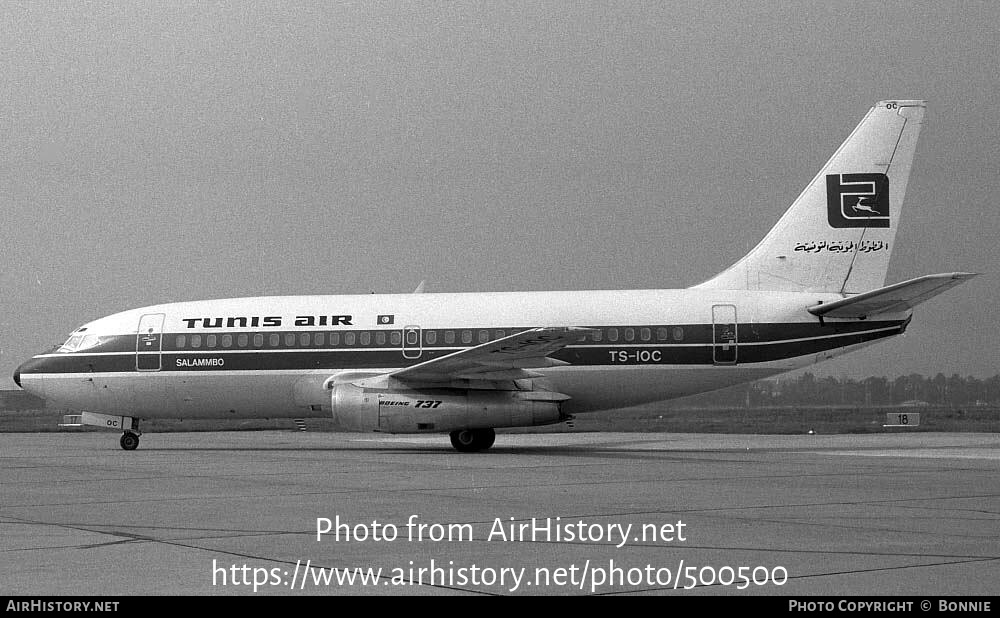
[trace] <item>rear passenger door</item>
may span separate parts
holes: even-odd
[[[713,362],[717,365],[727,365],[736,364],[738,360],[737,313],[735,305],[721,304],[712,306],[713,328]]]

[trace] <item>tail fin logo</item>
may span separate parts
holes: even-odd
[[[828,218],[829,225],[834,228],[851,228],[855,227],[886,228],[890,227],[889,204],[889,178],[883,173],[864,173],[862,174],[835,174],[827,175]]]

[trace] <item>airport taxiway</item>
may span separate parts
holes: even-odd
[[[2,434],[0,442],[0,591],[14,595],[253,594],[253,579],[268,578],[255,594],[564,594],[995,595],[1000,589],[1000,434],[895,433],[833,436],[782,436],[592,433],[499,435],[494,450],[472,455],[453,452],[446,437],[264,431],[145,434],[138,450],[126,453],[113,433]],[[322,583],[323,572],[342,575],[357,567],[383,570],[378,578],[343,586]],[[336,540],[332,532],[317,540],[317,518],[338,519],[367,540]],[[740,569],[758,580],[787,573],[786,583],[741,586]],[[498,520],[504,530],[529,531],[525,539],[497,535]],[[372,539],[379,524],[384,538]]]

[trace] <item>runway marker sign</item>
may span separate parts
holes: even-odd
[[[886,422],[882,427],[915,427],[919,426],[920,417],[920,413],[908,412],[901,413],[899,412],[891,412],[886,414]]]

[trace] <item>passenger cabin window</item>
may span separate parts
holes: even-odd
[[[425,340],[428,345],[432,345],[436,343],[437,339],[437,332],[433,330],[425,331]]]
[[[311,339],[310,333],[306,332],[304,333],[300,333],[299,338],[299,343],[300,347],[309,347]]]
[[[657,338],[659,341],[663,341],[667,340],[668,336],[668,329],[664,327],[659,327],[661,328],[657,328]]]
[[[288,347],[295,347],[295,333],[286,333],[284,338],[285,346]]]
[[[175,347],[179,349],[184,348],[186,344],[186,335],[177,335],[175,342]]]
[[[263,347],[264,338],[263,340],[263,334],[257,333],[259,334],[254,334],[253,345],[258,348]]]
[[[340,342],[340,334],[332,331],[329,335],[330,346],[335,347],[339,346]]]
[[[349,333],[345,333],[344,338],[345,345],[349,346],[353,346],[355,343],[356,334],[352,332],[347,332]]]
[[[237,335],[237,345],[241,348],[245,348],[248,344],[248,335],[244,333]]]
[[[392,331],[390,334],[390,344],[393,346],[399,346],[401,343],[401,336],[399,331]]]
[[[469,330],[463,330],[461,334],[461,340],[463,344],[468,344],[472,342],[472,332]]]
[[[683,328],[679,327],[673,327],[673,336],[674,340],[679,341],[683,340],[684,336],[684,332]]]
[[[593,333],[593,340],[594,342],[598,342],[602,341],[603,337],[603,331],[599,329]]]
[[[640,331],[640,337],[642,341],[649,341],[651,338],[651,330],[648,328],[642,328]]]
[[[489,341],[489,332],[486,330],[480,330],[478,335],[478,339],[479,343],[484,343],[488,341]]]
[[[386,335],[385,331],[377,331],[375,335],[375,339],[376,345],[380,346],[384,346],[386,343]]]
[[[191,348],[201,348],[201,335],[196,334],[191,336]]]
[[[359,339],[361,345],[366,346],[370,345],[371,340],[371,336],[370,332],[366,331],[362,331],[360,334]]]
[[[444,340],[445,344],[455,344],[455,333],[451,330],[447,330],[444,334]]]
[[[625,331],[625,341],[632,342],[635,338],[635,330],[632,328],[626,328]]]
[[[321,347],[325,345],[325,333],[321,332],[317,332],[319,333],[315,333],[314,342],[315,345]]]
[[[211,334],[206,336],[206,347],[211,348],[215,348],[217,344],[217,335]]]
[[[269,335],[269,347],[278,347],[280,344],[280,336],[276,333],[272,333],[274,334]]]
[[[613,342],[617,342],[619,336],[617,328],[609,328],[608,331],[608,341]]]

